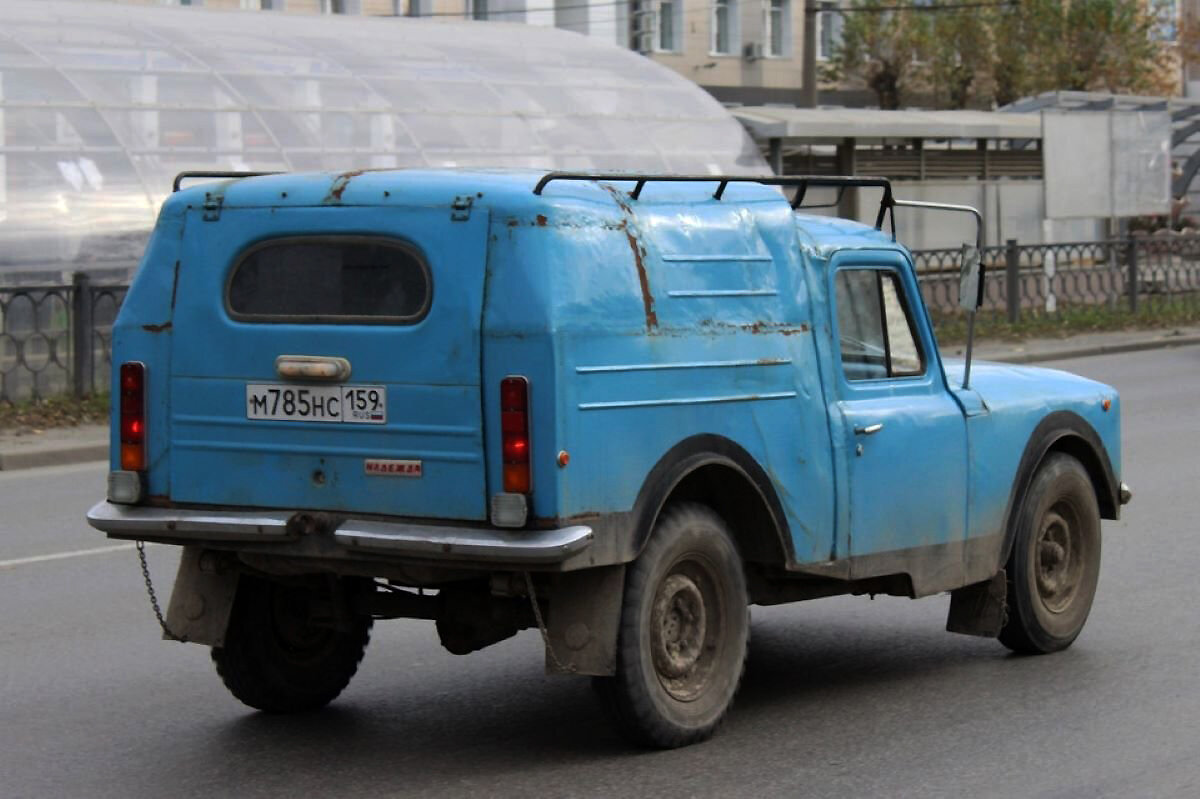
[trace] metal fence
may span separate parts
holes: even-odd
[[[0,400],[14,401],[43,398],[70,393],[81,396],[108,389],[111,369],[111,329],[128,286],[94,284],[86,273],[76,273],[70,285],[26,285],[0,288]]]
[[[1016,323],[1024,313],[1054,314],[1066,306],[1105,306],[1137,312],[1144,307],[1160,307],[1170,304],[1200,304],[1200,236],[1134,236],[1106,241],[1028,245],[1010,239],[1005,246],[983,248],[982,259],[987,271],[983,309],[1004,312],[1009,320]],[[959,250],[917,250],[913,254],[924,298],[930,309],[949,314],[957,310]]]
[[[1023,314],[1053,314],[1066,307],[1101,305],[1135,311],[1177,304],[1200,306],[1200,236],[1133,236],[1126,239],[1024,246],[1011,239],[1005,246],[985,248],[982,254],[986,270],[984,309],[1005,313],[1009,321],[1018,321]],[[108,389],[111,370],[111,329],[128,286],[94,283],[87,274],[77,272],[71,285],[0,287],[0,401],[15,401],[66,394],[81,396]],[[924,300],[935,313],[950,314],[957,312],[959,250],[926,250],[913,252]]]

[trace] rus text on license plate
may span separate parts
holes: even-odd
[[[299,386],[284,384],[246,384],[246,416],[250,419],[369,424],[386,424],[386,387],[377,385]]]

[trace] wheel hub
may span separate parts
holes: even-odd
[[[694,581],[686,575],[677,573],[668,576],[659,588],[653,605],[651,622],[652,650],[656,669],[660,675],[670,680],[685,678],[693,671],[702,654],[707,630],[707,621],[703,595]]]
[[[1051,509],[1043,517],[1035,550],[1035,571],[1038,593],[1045,607],[1052,612],[1062,612],[1070,603],[1081,575],[1082,562],[1079,556],[1078,531],[1063,514]]]

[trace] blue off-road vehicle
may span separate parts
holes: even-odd
[[[1087,620],[1100,569],[1100,518],[1115,519],[1130,493],[1120,481],[1119,397],[1110,386],[1046,369],[942,361],[908,251],[881,229],[899,205],[886,179],[650,176],[444,170],[237,177],[175,192],[167,201],[114,329],[113,439],[108,495],[87,518],[110,537],[184,545],[164,628],[166,636],[211,646],[218,672],[237,699],[270,713],[309,710],[333,701],[357,669],[374,619],[432,619],[447,650],[466,654],[533,627],[541,628],[548,672],[591,675],[622,730],[635,741],[664,748],[702,740],[716,729],[737,691],[747,650],[748,605],[877,592],[914,598],[951,591],[949,630],[996,637],[1015,650],[1042,654],[1069,647]],[[876,227],[797,212],[811,186],[882,193]],[[981,292],[978,256],[964,246],[964,305],[973,315]]]

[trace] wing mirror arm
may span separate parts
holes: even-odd
[[[976,224],[975,245],[963,243],[962,248],[962,262],[960,266],[959,299],[959,307],[966,311],[968,324],[966,354],[963,383],[963,389],[969,388],[970,375],[976,314],[983,300],[985,269],[981,259],[983,224],[982,214],[971,206],[901,200],[891,200],[890,207],[910,207],[919,209],[953,211],[973,214]],[[895,232],[894,210],[892,216],[893,237]]]

